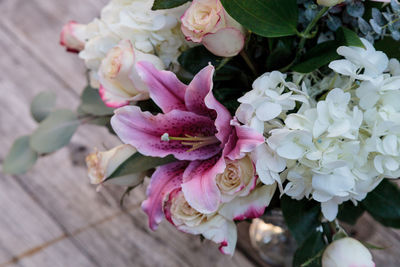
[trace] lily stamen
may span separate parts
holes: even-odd
[[[218,138],[215,136],[205,136],[207,137],[199,136],[193,136],[185,134],[185,137],[172,137],[167,134],[169,133],[166,133],[162,135],[161,140],[163,141],[167,141],[167,142],[171,140],[178,141],[182,141],[181,144],[184,145],[188,146],[192,146],[192,148],[186,151],[190,152],[200,148],[220,142]]]

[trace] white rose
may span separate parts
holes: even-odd
[[[120,145],[108,151],[102,152],[97,151],[91,154],[86,157],[86,162],[88,169],[88,174],[91,184],[101,184],[105,182],[119,185],[124,186],[133,186],[138,184],[142,182],[145,176],[145,173],[136,174],[132,174],[111,179],[106,181],[107,178],[125,161],[136,152],[135,148],[129,145]]]
[[[360,242],[352,238],[347,237],[339,240],[335,241],[328,246],[324,252],[322,258],[322,267],[335,267],[339,266],[344,267],[375,267],[375,263],[373,262],[371,253],[369,252],[367,248],[363,246]]]
[[[98,74],[100,85],[99,91],[104,103],[108,106],[116,108],[127,104],[131,101],[145,100],[149,98],[149,93],[146,85],[140,77],[136,69],[135,64],[141,61],[146,61],[152,63],[156,68],[160,69],[164,68],[162,61],[158,57],[151,54],[146,54],[134,49],[131,42],[128,40],[122,40],[119,44],[111,49],[103,60],[100,67]]]

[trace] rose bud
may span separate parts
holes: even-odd
[[[70,22],[66,24],[63,28],[61,32],[60,39],[60,43],[61,45],[66,47],[67,51],[77,53],[84,49],[85,45],[86,25],[75,23],[77,22],[71,21]]]
[[[209,51],[218,56],[227,57],[231,57],[236,55],[243,49],[245,40],[245,32],[243,27],[231,17],[224,9],[219,0],[194,0],[181,18],[182,23],[181,28],[187,40],[197,43],[202,43]]]
[[[102,152],[97,151],[91,154],[86,157],[86,162],[88,169],[88,174],[91,184],[96,184],[96,185],[104,183],[104,182],[124,186],[133,186],[137,185],[143,181],[145,174],[143,173],[132,174],[124,176],[114,178],[106,181],[107,178],[124,162],[131,156],[136,153],[136,149],[129,145],[124,144],[116,147],[108,151]]]
[[[131,101],[137,101],[149,99],[149,94],[147,86],[140,77],[136,69],[135,64],[140,61],[146,61],[151,63],[158,69],[164,69],[163,62],[155,55],[143,53],[134,49],[130,40],[122,40],[118,45],[112,48],[102,62],[98,73],[100,85],[99,91],[102,99],[107,106],[116,108],[126,105]]]
[[[358,241],[352,238],[347,237],[342,239],[335,241],[328,246],[324,252],[322,258],[322,267],[334,267],[338,266],[345,267],[375,267],[375,264],[372,260],[372,256],[368,249],[364,246]]]
[[[317,0],[318,5],[327,6],[325,7],[330,7],[334,6],[343,2],[345,0]]]

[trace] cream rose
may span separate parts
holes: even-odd
[[[61,32],[60,39],[60,43],[61,45],[66,47],[67,51],[71,52],[75,52],[77,53],[84,49],[85,48],[86,34],[86,25],[76,23],[75,21],[70,21],[70,22],[66,24],[63,28]]]
[[[219,0],[194,0],[190,6],[181,18],[182,25],[181,26],[182,31],[186,37],[186,39],[197,43],[201,43],[211,52],[216,55],[226,57],[231,57],[236,55],[243,49],[245,39],[244,28],[231,17],[229,15],[224,9]]]
[[[167,218],[170,222],[176,226],[179,230],[190,234],[197,235],[201,234],[206,238],[220,245],[220,250],[222,253],[232,255],[235,249],[237,238],[237,231],[235,223],[233,221],[222,216],[217,213],[207,214],[200,213],[189,205],[184,196],[181,190],[176,190],[170,194],[169,199],[165,206],[164,211]]]
[[[88,169],[88,174],[91,184],[101,184],[105,182],[119,185],[124,186],[133,186],[138,184],[142,182],[145,176],[145,173],[136,174],[132,174],[111,179],[106,181],[107,177],[108,177],[126,160],[136,152],[135,148],[129,145],[120,145],[108,151],[102,152],[97,151],[91,154],[86,157],[86,162]]]
[[[98,74],[100,85],[99,92],[105,104],[111,107],[120,107],[127,104],[131,101],[145,100],[149,98],[148,88],[147,87],[140,77],[136,69],[135,64],[141,61],[147,61],[153,64],[156,68],[160,69],[164,68],[163,62],[156,56],[151,54],[146,54],[134,49],[132,43],[128,40],[122,40],[118,45],[112,48],[102,62]]]
[[[217,175],[216,180],[217,185],[221,193],[221,198],[223,202],[229,202],[234,198],[238,196],[245,196],[249,194],[251,190],[255,188],[256,184],[255,168],[252,161],[249,156],[247,156],[241,159],[233,161],[227,161],[226,166],[224,173]]]
[[[368,249],[364,246],[358,241],[352,238],[348,238],[338,239],[340,240],[335,241],[328,246],[324,252],[322,258],[322,267],[334,267],[338,266],[345,267],[357,267],[355,266],[364,267],[376,267],[372,260],[372,256]]]

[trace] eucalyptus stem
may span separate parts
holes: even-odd
[[[320,19],[329,9],[329,7],[323,7],[317,14],[303,32],[297,34],[302,38],[300,40],[298,49],[296,53],[295,59],[288,65],[280,70],[280,71],[285,72],[291,67],[299,60],[300,56],[305,44],[306,40],[310,37],[310,33]]]
[[[244,60],[248,66],[251,70],[254,75],[256,76],[258,75],[257,71],[255,67],[251,61],[247,54],[243,49],[240,53],[241,56]]]

